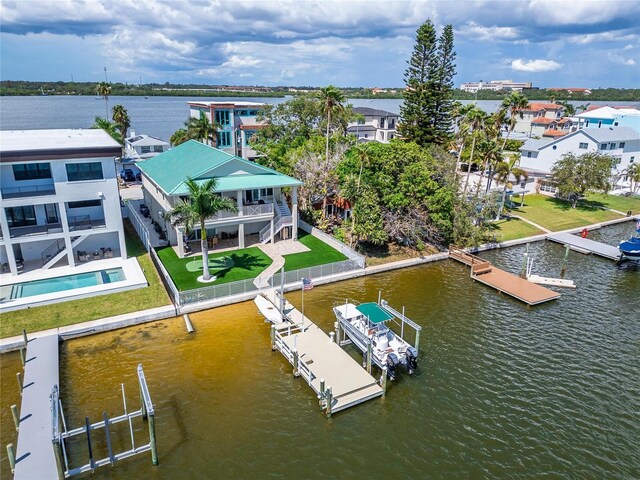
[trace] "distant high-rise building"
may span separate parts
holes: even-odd
[[[521,91],[524,89],[532,89],[532,82],[514,82],[511,80],[493,80],[488,82],[484,82],[482,81],[463,83],[460,90],[471,93],[475,93],[480,90],[488,90],[497,91],[502,90],[517,91]]]

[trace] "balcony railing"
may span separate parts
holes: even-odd
[[[10,227],[10,237],[12,238],[24,236],[50,234],[53,233],[60,233],[63,231],[61,222],[42,225],[35,225],[19,227]],[[104,228],[106,223],[104,218],[93,218],[88,215],[83,216],[72,216],[68,217],[69,231],[75,231],[99,228]]]
[[[42,185],[18,187],[4,187],[0,189],[3,198],[6,199],[28,197],[37,196],[52,195],[56,195],[55,185],[52,183],[48,185]]]
[[[231,218],[236,218],[241,216],[245,217],[250,216],[273,215],[273,203],[264,203],[266,204],[247,205],[242,207],[242,215],[238,212],[234,212],[226,210],[220,212],[216,215],[207,219],[207,223],[219,221]]]
[[[98,228],[102,228],[106,226],[105,218],[93,218],[87,214],[83,216],[72,216],[68,217],[69,230],[71,231],[84,230]]]

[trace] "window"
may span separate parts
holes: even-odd
[[[244,132],[245,138],[245,145],[249,145],[252,137],[256,132],[254,131],[245,130]]]
[[[611,143],[610,147],[608,147],[612,150],[616,148],[616,143]]]
[[[589,125],[589,120],[586,120],[585,127],[588,127]]]
[[[598,121],[598,127],[599,129],[602,125],[602,121]]]
[[[23,180],[41,179],[48,178],[52,178],[51,174],[50,165],[49,163],[35,163],[31,164],[25,164],[13,165],[14,177],[16,181]]]
[[[529,151],[528,153],[527,151],[527,157],[530,158],[531,158],[532,154],[533,153]]]
[[[625,142],[620,142],[619,146],[617,147],[620,148],[625,148]]]
[[[86,200],[82,201],[68,202],[68,208],[71,209],[78,208],[93,207],[97,207],[101,206],[101,200],[97,199],[93,200]]]
[[[219,124],[220,125],[229,125],[230,123],[230,119],[229,110],[216,110],[215,113],[215,122]]]
[[[380,128],[385,128],[385,119],[383,116],[380,120]]]
[[[588,149],[588,143],[584,142],[580,142],[579,144],[579,148],[582,149]]]
[[[141,154],[150,153],[151,149],[151,147],[149,146],[142,146],[141,149]]]
[[[154,153],[155,152],[163,152],[164,150],[163,151],[163,146],[159,145],[155,146],[153,148]]]
[[[223,148],[231,146],[231,132],[218,132],[218,146],[219,148]]]
[[[395,128],[395,121],[394,119],[390,119],[388,124],[388,128],[391,129]]]
[[[260,197],[272,196],[273,194],[273,188],[268,188],[264,189],[260,189]]]
[[[557,145],[555,145],[551,148],[554,150],[558,149],[557,148]]]
[[[25,226],[36,225],[37,223],[35,214],[35,210],[33,206],[23,206],[19,207],[14,207],[5,209],[8,225],[10,227],[20,227]]]
[[[630,159],[630,163],[633,163],[635,159],[635,158],[633,155]]]
[[[601,150],[605,150],[607,149],[607,145],[608,144],[605,143],[601,144],[600,148]]]
[[[89,163],[80,163],[66,164],[66,168],[68,181],[75,181],[98,180],[103,178],[102,166],[100,162],[93,162]]]

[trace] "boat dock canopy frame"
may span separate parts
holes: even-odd
[[[383,309],[378,304],[374,302],[364,303],[356,306],[356,309],[361,313],[368,318],[370,322],[374,324],[383,323],[393,319],[394,315]]]

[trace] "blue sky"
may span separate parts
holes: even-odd
[[[325,85],[379,87],[404,86],[403,75],[414,44],[416,27],[430,17],[439,28],[450,23],[454,27],[457,62],[456,86],[465,81],[504,79],[532,82],[539,87],[640,88],[640,0],[516,0],[482,1],[324,0],[320,1],[218,0],[2,0],[0,7],[1,28],[0,77],[4,80],[64,80],[101,81],[107,66],[110,82],[159,82],[252,85]]]

